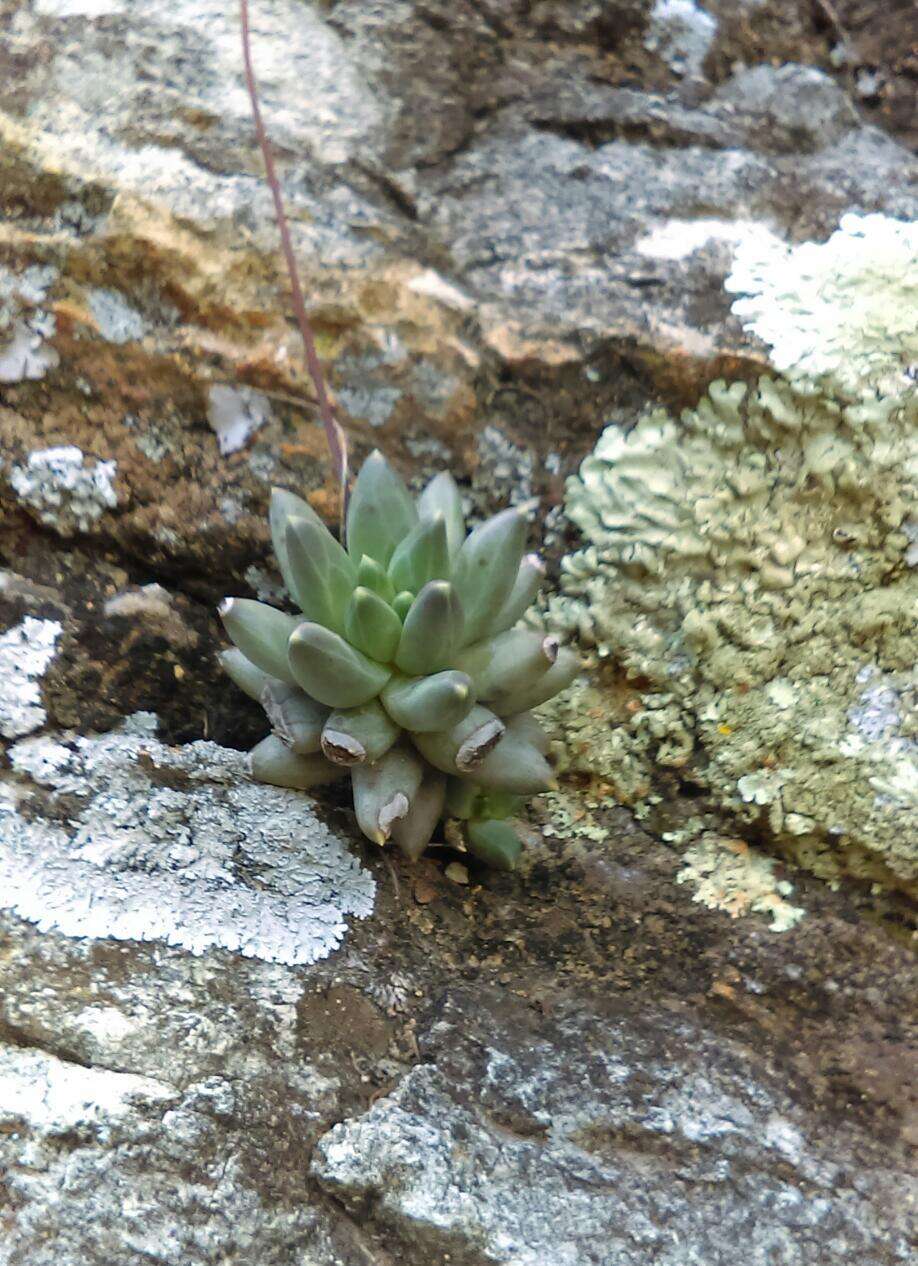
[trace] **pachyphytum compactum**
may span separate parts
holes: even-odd
[[[495,866],[513,867],[523,846],[509,821],[528,796],[553,786],[546,736],[530,710],[568,686],[581,668],[578,657],[551,637],[516,625],[537,594],[545,570],[536,556],[525,554],[526,524],[522,510],[509,508],[467,533],[458,488],[448,472],[435,476],[416,501],[378,450],[364,461],[347,512],[345,549],[302,498],[278,488],[272,494],[270,521],[273,543],[286,586],[301,613],[293,615],[250,599],[226,598],[219,611],[235,648],[222,653],[223,666],[236,684],[263,705],[273,730],[250,754],[253,777],[278,786],[307,790],[350,774],[357,821],[366,837],[381,844],[391,838],[409,859],[420,856],[443,816],[464,820],[468,850]]]

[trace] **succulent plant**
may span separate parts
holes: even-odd
[[[235,649],[223,651],[222,664],[234,683],[264,706],[273,730],[251,753],[252,774],[261,781],[303,791],[350,775],[357,821],[366,837],[381,844],[390,838],[412,860],[422,854],[442,816],[462,820],[467,848],[488,863],[509,869],[523,847],[508,819],[520,810],[525,797],[553,786],[545,734],[530,710],[568,685],[580,670],[579,658],[551,636],[516,625],[535,597],[544,573],[539,558],[525,553],[526,521],[520,509],[505,509],[467,534],[457,485],[447,472],[435,476],[416,501],[378,450],[364,462],[348,505],[344,546],[334,537],[304,499],[278,488],[272,494],[270,526],[281,574],[301,614],[292,615],[252,599],[226,598],[219,611]]]

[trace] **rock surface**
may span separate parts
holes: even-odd
[[[348,1266],[369,1263],[572,1263],[732,1263],[739,1237],[750,1262],[905,1264],[914,1250],[915,1192],[909,1154],[916,1141],[913,1088],[914,992],[908,953],[848,898],[805,881],[797,886],[806,916],[795,930],[776,937],[761,920],[736,922],[693,905],[675,881],[678,857],[615,811],[605,817],[612,841],[568,855],[540,846],[528,874],[517,879],[473,872],[466,886],[447,880],[436,857],[412,869],[364,852],[378,887],[373,915],[353,922],[339,952],[310,966],[288,966],[213,948],[170,947],[168,931],[146,944],[142,906],[134,939],[62,934],[60,910],[41,915],[45,931],[7,912],[0,914],[0,1260],[7,1266],[139,1266],[152,1258],[171,1266],[206,1266],[220,1260]],[[104,858],[99,847],[86,886],[102,933],[118,859]],[[31,829],[59,833],[67,796],[38,797],[32,789]],[[212,917],[233,918],[234,887],[219,884],[208,891]],[[157,856],[138,848],[128,866],[155,882]],[[175,815],[197,793],[171,789]],[[320,840],[307,825],[304,845],[315,850]]]
[[[714,377],[755,374],[762,352],[730,312],[721,287],[736,242],[766,230],[790,241],[828,235],[844,210],[915,216],[914,161],[892,136],[865,124],[841,83],[813,65],[769,65],[751,32],[743,53],[731,15],[696,5],[623,0],[601,5],[434,4],[261,0],[253,6],[254,38],[266,117],[277,149],[313,318],[340,410],[360,451],[378,440],[413,472],[447,458],[460,472],[495,466],[484,432],[495,430],[510,453],[529,442],[540,454],[535,491],[552,503],[559,471],[571,470],[610,408],[656,400],[690,404]],[[62,534],[76,526],[144,566],[191,575],[205,588],[216,569],[240,575],[265,554],[264,508],[270,483],[305,485],[330,518],[335,511],[321,434],[312,413],[240,71],[236,9],[204,0],[139,5],[128,0],[20,0],[6,7],[0,141],[6,225],[0,249],[0,374],[8,384],[0,421],[8,502]],[[62,447],[103,490],[81,514],[64,476],[22,474]],[[710,52],[676,73],[659,37],[702,30]],[[771,12],[747,22],[787,58]],[[800,51],[817,60],[814,32],[799,31]],[[730,44],[732,71],[718,69]]]
[[[655,836],[576,779],[534,807],[525,871],[510,877],[478,870],[444,843],[413,868],[368,847],[333,794],[319,801],[250,784],[239,753],[263,733],[261,714],[219,675],[213,600],[235,591],[284,600],[268,558],[265,507],[271,483],[305,490],[330,521],[337,509],[297,344],[241,77],[235,8],[209,0],[9,0],[0,15],[0,810],[0,1266],[433,1266],[732,1266],[737,1258],[764,1266],[899,1266],[916,1254],[914,988],[904,900],[851,887],[836,891],[750,851],[717,823],[689,859],[670,845],[703,807],[673,780]],[[858,4],[660,2],[252,0],[256,60],[322,356],[357,456],[377,442],[413,477],[450,462],[476,511],[536,495],[552,524],[563,484],[608,421],[631,421],[646,404],[693,405],[715,377],[756,378],[766,349],[732,312],[723,284],[743,243],[826,239],[844,211],[916,217],[904,7],[866,24]]]

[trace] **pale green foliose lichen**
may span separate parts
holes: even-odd
[[[716,382],[699,405],[676,419],[659,409],[644,415],[628,435],[609,427],[568,488],[566,512],[586,536],[585,547],[563,561],[562,591],[547,604],[548,626],[575,634],[628,683],[628,700],[589,685],[595,699],[563,697],[552,708],[565,731],[567,763],[608,781],[616,798],[642,801],[660,765],[689,770],[719,805],[746,821],[764,823],[784,849],[822,874],[850,871],[909,886],[918,878],[918,848],[914,828],[918,759],[915,652],[918,574],[908,563],[918,465],[918,402],[914,384],[902,371],[911,346],[899,316],[883,315],[909,294],[899,256],[883,297],[874,294],[862,359],[857,358],[855,319],[822,323],[820,304],[841,305],[857,287],[845,268],[861,277],[863,257],[839,254],[837,236],[813,249],[796,295],[787,278],[763,306],[775,331],[793,326],[810,349],[794,382],[764,376],[757,384]],[[835,287],[812,291],[818,264],[839,269]],[[881,289],[885,273],[877,263],[869,284]],[[813,389],[819,365],[823,387]]]
[[[684,852],[684,865],[676,877],[676,883],[693,885],[695,901],[712,909],[724,911],[734,918],[750,913],[766,915],[771,919],[770,930],[783,933],[797,924],[803,916],[804,909],[788,901],[794,886],[787,880],[778,877],[774,860],[752,850],[745,842],[708,835]]]
[[[787,246],[771,235],[748,236],[739,243],[732,270],[725,283],[727,290],[741,296],[733,303],[733,312],[744,319],[744,326],[771,346],[771,362],[777,370],[803,386],[854,399],[875,391],[890,399],[911,395],[918,361],[918,225],[876,214],[863,216],[848,214],[826,242]]]

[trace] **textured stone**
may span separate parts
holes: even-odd
[[[694,905],[676,881],[679,858],[614,813],[603,818],[612,841],[568,856],[550,850],[526,880],[473,873],[469,886],[437,881],[423,906],[402,896],[413,873],[396,859],[397,889],[382,858],[370,861],[380,887],[373,917],[353,922],[339,952],[315,964],[291,967],[211,948],[198,955],[160,943],[63,936],[0,911],[0,1156],[3,1266],[140,1266],[154,1254],[167,1266],[208,1266],[222,1256],[283,1266],[383,1266],[395,1256],[409,1265],[566,1262],[671,1262],[729,1266],[740,1236],[749,1260],[818,1266],[864,1260],[887,1266],[908,1262],[915,1209],[908,1155],[914,1094],[909,1043],[914,1031],[908,951],[846,898],[802,880],[796,895],[807,914],[792,932],[776,938],[758,920],[736,921]],[[443,862],[426,861],[421,871],[436,880]]]
[[[492,1263],[620,1266],[718,1266],[734,1261],[738,1242],[749,1263],[804,1260],[817,1266],[859,1262],[866,1251],[889,1263],[910,1260],[911,1203],[918,1197],[918,1185],[890,1172],[880,1155],[850,1175],[817,1131],[811,1130],[788,1088],[775,1082],[741,1042],[711,1039],[681,1007],[663,1011],[645,1003],[639,1022],[629,1008],[597,1013],[564,1003],[529,1042],[504,1023],[485,1038],[465,1032],[465,1009],[482,999],[451,1000],[429,1037],[437,1061],[418,1066],[362,1118],[336,1126],[319,1141],[312,1167],[322,1183],[358,1217],[369,1217],[404,1241],[407,1261],[422,1263],[425,1250],[466,1266]],[[471,1082],[479,1088],[471,1103],[466,1090]],[[692,1050],[692,1069],[685,1067],[684,1051]],[[573,1064],[568,1050],[583,1052]]]
[[[655,838],[611,802],[608,782],[571,779],[533,808],[524,874],[488,874],[444,841],[415,868],[361,845],[342,804],[253,788],[237,752],[260,736],[258,710],[217,675],[214,600],[233,590],[285,597],[267,562],[265,507],[271,483],[303,490],[331,523],[338,508],[295,330],[242,81],[236,8],[207,0],[12,0],[4,7],[0,119],[0,584],[1,692],[17,719],[3,748],[0,922],[0,1265],[5,1266],[414,1266],[606,1262],[757,1263],[899,1266],[913,1249],[914,991],[899,897],[854,887],[836,892],[772,859],[742,861],[708,799],[677,794],[678,764],[657,763]],[[690,13],[704,38],[678,74],[647,44],[653,0],[379,0],[252,0],[255,57],[318,342],[357,457],[378,442],[413,480],[448,463],[461,478],[473,515],[512,499],[540,497],[560,553],[562,483],[610,420],[631,424],[648,403],[694,406],[714,378],[756,378],[768,353],[723,291],[738,256],[827,239],[847,211],[914,219],[913,157],[862,118],[886,119],[878,94],[850,105],[855,73],[883,74],[867,45],[830,79],[833,43],[822,9],[793,3],[658,5]],[[77,521],[13,486],[34,452],[78,449],[84,475],[111,464],[116,501]],[[890,684],[869,680],[852,722],[877,747],[889,735]],[[635,683],[602,683],[575,720],[599,704],[626,720],[640,703]],[[647,742],[664,757],[680,753],[664,709],[647,708]],[[899,10],[885,5],[869,44],[895,41]],[[229,401],[230,453],[214,431],[213,393]],[[767,767],[742,784],[756,810],[771,788]],[[159,734],[123,727],[138,710],[160,715]],[[913,125],[902,35],[895,75]],[[832,6],[867,41],[848,0]],[[914,527],[904,524],[903,558],[915,553]]]
[[[669,225],[704,218],[758,226],[789,242],[832,231],[844,210],[914,216],[913,159],[890,138],[862,124],[839,85],[812,67],[756,65],[716,84],[693,72],[691,91],[644,44],[652,25],[649,3],[521,6],[342,2],[333,6],[266,0],[253,6],[255,56],[311,311],[338,405],[358,450],[378,441],[413,470],[444,460],[476,479],[475,497],[494,506],[482,429],[539,452],[535,493],[550,498],[583,449],[579,438],[616,406],[630,407],[650,394],[686,404],[719,374],[753,373],[760,351],[729,312],[721,291],[736,236],[727,231],[679,257],[650,256],[646,243]],[[18,469],[37,451],[75,446],[92,462],[116,464],[118,503],[80,526],[141,564],[196,572],[204,586],[220,568],[241,575],[265,555],[264,509],[270,483],[305,488],[330,520],[337,508],[320,428],[316,425],[241,78],[237,11],[206,0],[138,7],[123,0],[49,0],[13,6],[0,111],[0,146],[8,221],[1,253],[11,281],[0,289],[13,382],[0,423],[4,451]],[[213,395],[250,390],[268,400],[225,441],[213,435]],[[729,16],[682,5],[707,30]],[[3,506],[41,512],[8,484]]]

